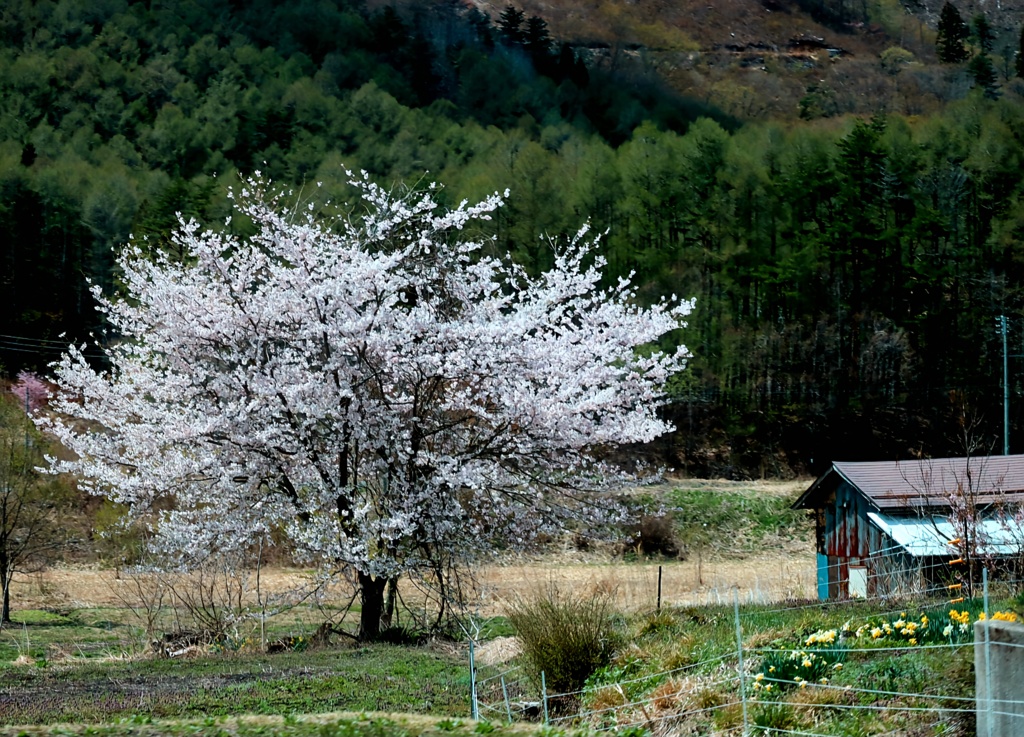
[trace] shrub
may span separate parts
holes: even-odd
[[[669,611],[662,611],[647,615],[640,623],[639,628],[639,636],[641,637],[673,630],[677,627],[678,623],[675,617]]]
[[[507,606],[507,616],[522,642],[524,657],[537,675],[544,672],[548,691],[565,692],[580,690],[590,675],[609,663],[615,639],[611,621],[611,602],[607,593],[588,596],[568,596],[551,587],[528,599],[518,599]]]
[[[662,556],[660,557],[674,558],[679,556],[680,551],[674,528],[672,516],[667,515],[642,515],[633,542],[634,549],[644,556],[649,557]]]
[[[784,732],[790,731],[796,722],[794,710],[789,704],[768,702],[760,705],[754,712],[753,717],[754,725],[759,728],[759,733],[770,735],[777,731]]]

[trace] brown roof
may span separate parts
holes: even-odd
[[[793,506],[798,509],[816,507],[811,500],[826,486],[830,486],[835,474],[851,483],[880,509],[935,507],[947,507],[949,496],[958,492],[975,494],[978,503],[985,504],[996,502],[1024,502],[1024,455],[964,457],[888,462],[834,462],[831,468],[810,487]]]

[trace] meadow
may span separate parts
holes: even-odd
[[[744,725],[761,733],[838,735],[903,734],[970,734],[974,683],[968,635],[942,636],[952,610],[972,621],[982,608],[978,601],[955,605],[936,599],[823,604],[813,600],[812,531],[805,516],[787,510],[802,484],[689,483],[644,490],[674,509],[673,528],[685,560],[649,560],[627,547],[582,549],[570,542],[554,541],[536,555],[507,556],[476,571],[474,608],[466,621],[475,634],[481,720],[471,720],[471,681],[466,637],[363,646],[342,636],[318,638],[317,626],[338,602],[299,605],[268,620],[261,632],[251,625],[213,647],[176,643],[175,657],[159,656],[145,622],[145,607],[128,605],[126,574],[92,567],[55,569],[19,581],[13,622],[0,630],[0,734],[335,735],[546,734],[602,731],[721,735],[739,734]],[[575,694],[550,694],[549,725],[538,712],[524,718],[525,704],[538,704],[537,678],[513,637],[505,606],[515,597],[541,596],[557,590],[570,599],[606,598],[613,614],[614,647],[610,659]],[[306,572],[279,568],[263,574],[264,591],[285,590]],[[992,608],[1024,614],[1024,598],[1010,587],[994,590]],[[791,653],[826,663],[827,673],[800,686],[801,661],[792,672]],[[155,631],[174,631],[182,614],[165,606]],[[931,634],[913,642],[895,631],[918,630],[929,621]],[[662,568],[662,607],[656,610],[658,566]],[[737,648],[737,619],[743,631]]]

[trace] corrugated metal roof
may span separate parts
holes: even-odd
[[[956,555],[957,550],[946,542],[957,537],[957,533],[948,519],[943,517],[898,517],[869,511],[868,518],[893,540],[911,555],[920,557]],[[1016,554],[1021,550],[1023,530],[1014,527],[1012,522],[993,518],[984,520],[978,525],[979,553],[1001,556]]]
[[[964,457],[891,462],[835,462],[832,468],[863,493],[881,510],[947,506],[949,497],[955,493],[973,494],[979,504],[1024,501],[1024,454],[1010,456]]]

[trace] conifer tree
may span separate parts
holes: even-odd
[[[939,60],[944,63],[960,63],[967,60],[969,55],[964,45],[965,40],[969,37],[969,30],[958,10],[951,3],[946,2],[941,9],[937,32],[936,49]]]
[[[982,51],[987,54],[992,51],[995,39],[995,34],[984,13],[980,13],[973,18],[972,22],[974,37]]]
[[[1000,96],[995,68],[990,58],[985,54],[980,54],[972,59],[968,67],[968,72],[974,80],[976,86],[982,89],[985,97],[989,99],[996,99]]]
[[[499,17],[499,27],[501,34],[507,43],[512,44],[521,44],[524,40],[524,33],[523,24],[525,20],[525,15],[523,11],[518,9],[509,4],[502,12]]]
[[[550,55],[552,42],[549,33],[546,21],[537,16],[531,16],[526,23],[526,27],[523,37],[523,41],[526,48],[536,60]]]
[[[1019,46],[1015,63],[1016,73],[1018,77],[1024,77],[1024,26],[1022,26],[1020,36]]]

